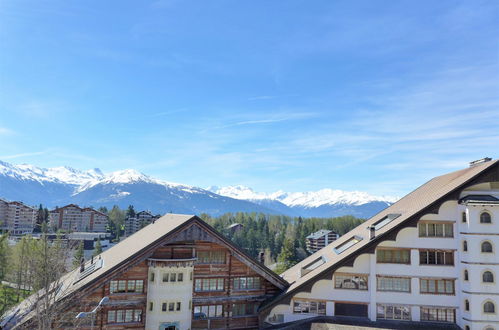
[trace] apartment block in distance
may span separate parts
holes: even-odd
[[[13,235],[18,235],[31,234],[34,228],[35,222],[36,222],[37,210],[20,202],[14,201],[7,201],[0,199],[0,225],[2,230],[7,231]]]
[[[133,217],[127,217],[125,220],[125,235],[128,236],[136,232],[154,221],[160,217],[154,215],[148,211],[140,211]]]
[[[123,329],[259,329],[258,308],[263,302],[274,297],[287,287],[287,282],[260,263],[250,257],[198,217],[190,215],[167,214],[104,252],[78,269],[65,275],[60,284],[62,288],[58,301],[65,301],[65,311],[61,311],[59,320],[54,322],[53,329],[74,328],[79,321],[75,317],[79,312],[92,311],[105,296],[108,300],[96,313],[85,327],[78,323],[78,328]],[[1,329],[36,327],[36,318],[32,312],[35,306],[30,304],[31,299],[27,298],[24,302],[4,315]]]
[[[323,229],[311,234],[306,237],[306,248],[310,253],[314,253],[328,245],[338,238],[340,236],[336,232],[329,230]]]
[[[85,232],[105,232],[108,221],[107,215],[91,208],[80,208],[78,205],[70,204],[63,207],[57,208],[49,212],[49,222],[51,227],[68,231]]]
[[[470,167],[434,178],[340,238],[284,272],[281,276],[291,284],[284,293],[260,309],[260,313],[266,324],[283,327],[287,324],[301,324],[321,318],[333,323],[348,319],[353,322],[375,325],[387,324],[403,329],[418,324],[431,330],[442,326],[478,330],[499,330],[499,161],[486,158],[471,163]]]

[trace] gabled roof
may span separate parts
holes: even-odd
[[[343,265],[345,261],[361,253],[365,253],[383,241],[389,233],[415,218],[429,212],[434,206],[451,194],[466,185],[489,170],[498,168],[499,160],[485,162],[474,166],[440,176],[432,179],[387,208],[377,214],[324,248],[311,255],[280,275],[291,284],[283,293],[261,308],[265,310],[280,303],[280,301],[312,283],[322,275]],[[382,220],[389,218],[389,215],[397,215],[376,230],[374,239],[370,239],[370,231],[369,227],[377,225]],[[302,272],[302,269],[319,258],[326,260],[323,264],[309,272]]]
[[[166,214],[151,224],[138,231],[104,252],[96,258],[95,265],[91,265],[89,260],[85,263],[85,269],[95,269],[84,277],[81,276],[78,268],[64,275],[61,280],[62,285],[60,291],[62,296],[58,297],[59,301],[67,297],[76,292],[92,286],[101,278],[114,272],[131,259],[139,257],[145,253],[156,248],[166,237],[179,233],[192,224],[197,224],[231,249],[250,261],[253,265],[253,270],[266,278],[272,283],[283,290],[289,284],[276,274],[263,265],[254,260],[231,242],[220,234],[213,228],[197,216],[192,215],[172,214]],[[31,312],[32,299],[28,298],[3,315],[2,326],[6,319],[11,318],[17,323],[24,322],[33,316]]]

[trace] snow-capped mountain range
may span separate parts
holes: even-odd
[[[147,209],[157,213],[169,212],[219,215],[228,212],[258,212],[308,217],[325,217],[345,215],[349,214],[366,218],[373,215],[394,202],[396,198],[383,196],[378,197],[357,191],[350,192],[328,189],[310,192],[299,192],[289,193],[282,191],[268,194],[255,192],[251,188],[239,185],[219,188],[215,186],[205,189],[156,179],[132,169],[123,170],[105,174],[99,168],[83,171],[69,167],[42,168],[26,164],[16,165],[0,161],[0,198],[22,201],[27,204],[34,205],[43,204],[48,207],[61,206],[70,203],[93,207],[118,205],[123,208],[131,204],[138,210]]]

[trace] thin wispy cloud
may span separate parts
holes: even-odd
[[[7,136],[15,134],[16,133],[12,130],[8,128],[4,127],[0,127],[0,135]]]
[[[40,151],[38,152],[34,152],[22,153],[6,155],[0,155],[0,160],[10,160],[15,159],[28,157],[37,156],[43,155],[47,153],[47,151]]]

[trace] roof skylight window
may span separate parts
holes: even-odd
[[[338,254],[342,253],[343,252],[353,246],[359,242],[363,239],[363,237],[355,235],[346,241],[335,248],[332,250]]]
[[[326,260],[323,256],[319,256],[321,257],[315,259],[311,262],[305,266],[301,268],[301,276],[302,276],[314,270],[325,263],[326,261]]]
[[[395,213],[393,214],[389,214],[384,217],[380,220],[376,222],[372,225],[376,231],[380,229],[386,225],[400,216],[402,215],[397,213],[395,215]]]

